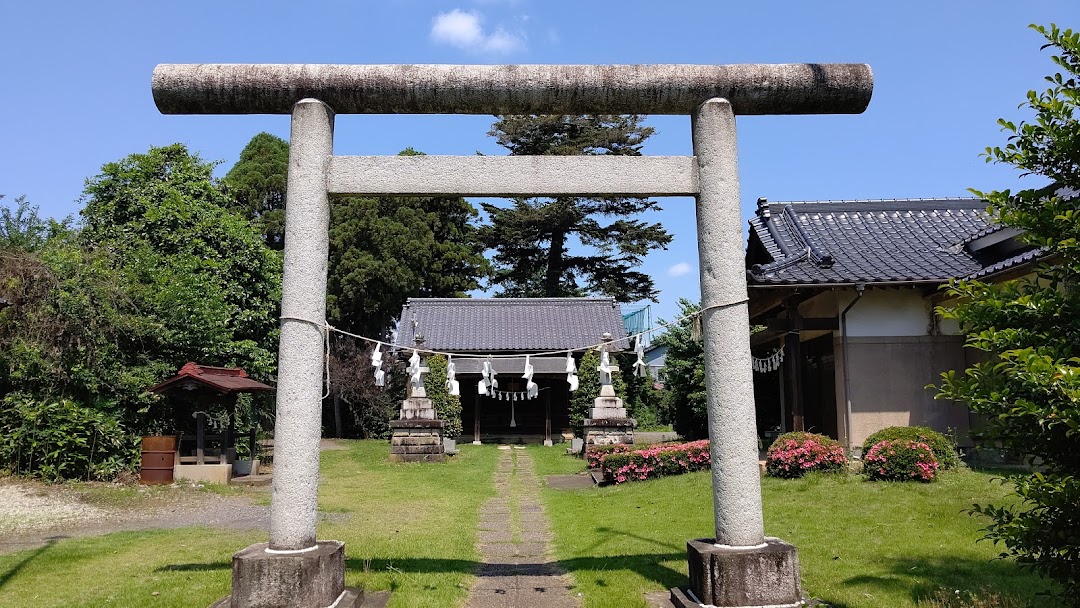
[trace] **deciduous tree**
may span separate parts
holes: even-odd
[[[198,358],[210,364],[243,365],[256,375],[272,374],[276,354],[281,263],[280,256],[268,249],[248,222],[228,209],[231,201],[212,176],[213,163],[205,162],[178,143],[105,164],[100,174],[88,180],[83,198],[81,241],[87,248],[111,253],[116,266],[134,274],[142,291],[132,296],[140,299],[149,314],[164,325],[175,357]]]
[[[947,291],[960,303],[941,312],[958,320],[967,335],[966,346],[989,354],[988,360],[960,372],[944,373],[939,398],[964,402],[988,421],[980,437],[1039,462],[1039,473],[1009,475],[1020,504],[976,505],[973,511],[990,517],[985,536],[1004,547],[1003,554],[1059,582],[1069,605],[1080,606],[1080,463],[1080,289],[1080,136],[1080,32],[1033,26],[1056,52],[1052,58],[1060,71],[1046,78],[1050,86],[1042,91],[1030,91],[1023,106],[1035,113],[1029,121],[998,121],[1009,137],[1004,146],[987,148],[986,160],[1011,165],[1025,173],[1044,177],[1052,183],[1049,187],[976,193],[990,202],[990,212],[998,223],[1022,229],[1026,240],[1045,249],[1053,265],[1041,268],[1036,275],[996,285],[973,281],[955,281]]]
[[[14,250],[31,252],[40,249],[50,239],[70,230],[72,222],[70,217],[60,221],[41,217],[38,206],[30,203],[25,195],[14,198],[14,205],[4,204],[0,205],[0,250]],[[5,197],[0,193],[0,200]]]
[[[664,388],[662,401],[664,414],[672,418],[675,431],[685,437],[694,439],[707,437],[707,409],[704,370],[704,352],[702,342],[693,336],[693,319],[691,315],[699,310],[700,306],[682,298],[679,302],[681,321],[669,326],[666,332],[654,339],[654,345],[667,346],[663,368]]]

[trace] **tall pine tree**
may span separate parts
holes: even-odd
[[[261,132],[252,138],[241,153],[239,160],[222,180],[228,193],[236,200],[233,209],[251,221],[258,231],[263,234],[267,246],[275,250],[282,250],[284,243],[284,211],[289,145],[285,140],[266,132]]]
[[[658,294],[652,279],[648,274],[636,270],[649,251],[667,246],[673,237],[658,223],[648,223],[636,218],[640,213],[659,209],[657,202],[647,199],[622,197],[602,198],[559,197],[555,198],[514,199],[510,207],[481,204],[492,222],[482,230],[484,244],[495,251],[493,283],[501,288],[499,295],[514,297],[554,297],[592,294],[612,296],[621,301],[655,300]],[[604,116],[532,116],[500,116],[489,133],[513,155],[616,155],[639,156],[643,141],[653,133],[653,129],[642,125],[643,116]]]

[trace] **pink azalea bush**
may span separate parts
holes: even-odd
[[[683,474],[689,472],[708,469],[710,465],[709,440],[700,440],[692,442],[679,444],[662,444],[625,452],[608,453],[601,460],[601,468],[606,479],[611,483],[618,484],[630,481],[639,481],[662,476]]]
[[[907,481],[912,480],[929,482],[934,480],[940,465],[931,447],[927,443],[911,440],[885,440],[874,444],[864,457],[864,470],[871,480]]]
[[[843,447],[836,441],[824,435],[801,432],[791,432],[779,436],[768,450],[766,461],[767,474],[774,477],[789,478],[800,477],[811,471],[836,472],[844,470],[847,460]]]

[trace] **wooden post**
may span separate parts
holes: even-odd
[[[343,420],[340,402],[342,401],[339,393],[335,390],[334,399],[334,409],[335,423],[336,437],[340,438],[344,437],[343,430]]]
[[[258,425],[257,421],[253,420],[249,432],[249,459],[253,461],[256,459],[257,437],[257,429]],[[254,417],[254,405],[252,413]],[[256,474],[256,471],[252,471],[252,474]]]
[[[799,432],[805,431],[802,385],[802,361],[800,335],[801,324],[797,304],[792,303],[788,307],[787,312],[789,328],[785,338],[785,368],[787,373],[788,385],[791,390],[791,400],[790,405],[793,418],[792,430]]]
[[[475,399],[474,414],[474,436],[473,445],[481,445],[480,432],[481,402],[480,394],[477,394]]]
[[[236,442],[236,420],[238,393],[232,393],[231,398],[229,417],[225,440],[222,446],[222,458],[218,461],[223,463],[227,461],[230,464],[235,461],[236,457],[235,440]]]
[[[785,434],[788,430],[787,425],[787,411],[785,393],[785,388],[784,377],[787,371],[788,365],[781,361],[781,367],[779,375],[778,373],[779,392],[780,414],[780,432]]]
[[[199,466],[205,464],[205,423],[206,415],[200,411],[197,415],[196,453],[197,460],[196,461]]]
[[[549,446],[553,445],[551,433],[551,391],[545,386],[545,438],[544,445]]]

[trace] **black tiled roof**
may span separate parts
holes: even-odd
[[[610,298],[411,298],[402,310],[395,344],[404,348],[413,347],[416,330],[424,337],[424,349],[454,352],[543,351],[580,349],[600,343],[604,333],[611,333],[617,349],[627,349],[626,333],[619,304]]]
[[[847,201],[760,203],[756,214],[750,221],[750,246],[747,259],[750,284],[776,285],[793,284],[841,284],[887,282],[941,282],[954,278],[986,276],[1038,257],[1039,253],[1027,248],[1002,253],[995,258],[990,254],[973,252],[966,246],[975,238],[994,232],[996,228],[987,214],[985,201],[970,198],[924,200]]]
[[[1048,250],[1045,248],[1041,248],[1032,249],[1019,254],[989,265],[982,269],[969,275],[964,278],[980,279],[1003,271],[1018,265],[1031,262],[1047,254]]]
[[[533,367],[535,374],[566,374],[566,361],[564,356],[547,356],[543,357],[530,357],[530,363]],[[513,377],[519,377],[524,371],[525,357],[515,357],[513,358],[495,358],[491,359],[492,367],[497,374]],[[456,357],[452,360],[455,362],[456,374],[480,374],[486,359],[482,357]]]

